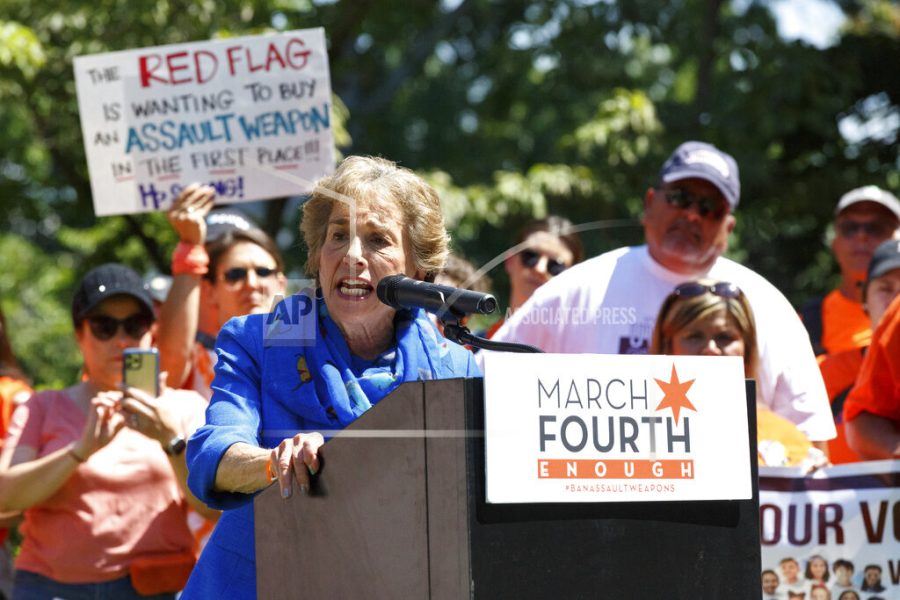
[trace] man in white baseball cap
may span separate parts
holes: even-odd
[[[862,286],[866,279],[867,268],[876,247],[881,243],[897,235],[900,224],[900,202],[892,193],[873,185],[853,189],[842,196],[836,206],[831,248],[841,272],[840,285],[824,297],[814,298],[804,304],[800,312],[817,355],[836,353],[868,346],[871,340],[870,322],[862,306]]]

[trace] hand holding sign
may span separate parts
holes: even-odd
[[[87,56],[75,58],[75,79],[96,214],[101,215],[141,212],[171,207],[188,182],[203,182],[214,188],[218,203],[226,203],[294,195],[310,191],[314,181],[334,170],[334,144],[331,126],[331,91],[324,32],[321,28],[278,34],[166,46]]]
[[[168,212],[168,219],[178,234],[180,241],[193,245],[203,245],[206,240],[206,223],[205,218],[212,208],[215,200],[215,191],[212,187],[193,183],[182,190]]]

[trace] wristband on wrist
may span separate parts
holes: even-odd
[[[173,254],[172,263],[172,271],[173,275],[184,274],[198,275],[202,276],[208,272],[209,258],[204,246],[199,244],[191,244],[182,241],[178,243]]]
[[[81,464],[83,464],[88,459],[80,457],[76,452],[75,452],[73,448],[69,448],[67,451],[67,455],[71,456],[75,461]]]
[[[272,459],[271,454],[266,462],[265,469],[267,481],[271,483],[277,480],[277,474],[272,471]]]

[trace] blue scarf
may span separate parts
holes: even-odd
[[[394,345],[373,361],[366,361],[352,355],[340,329],[330,316],[323,301],[318,301],[318,331],[313,345],[304,351],[305,366],[298,363],[298,376],[301,382],[285,407],[289,412],[308,418],[323,410],[336,429],[346,427],[403,382],[465,376],[454,371],[450,354],[449,341],[439,335],[434,325],[422,309],[397,311],[394,322]]]

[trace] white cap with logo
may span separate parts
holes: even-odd
[[[874,185],[870,185],[854,189],[844,194],[840,199],[835,210],[835,216],[852,205],[861,202],[874,202],[883,206],[889,210],[900,220],[900,200],[895,196],[889,192]]]

